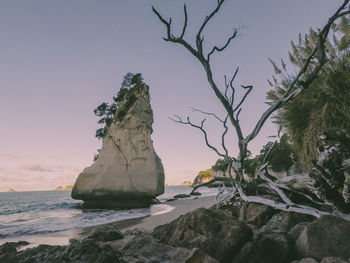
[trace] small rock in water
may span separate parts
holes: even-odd
[[[199,192],[194,192],[189,194],[192,196],[198,196],[203,195]]]
[[[177,195],[176,195],[172,198],[188,198],[192,196],[185,194],[179,194]]]

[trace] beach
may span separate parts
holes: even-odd
[[[158,209],[153,209],[154,211],[149,215],[106,223],[107,224],[101,224],[69,230],[43,234],[28,235],[21,237],[16,237],[0,239],[0,245],[6,242],[28,241],[29,245],[21,247],[21,250],[32,247],[35,247],[41,244],[52,245],[57,245],[64,246],[69,244],[69,240],[73,239],[82,240],[94,232],[99,231],[103,231],[103,228],[112,228],[123,232],[131,230],[138,229],[150,232],[157,226],[168,223],[182,215],[201,207],[208,208],[215,204],[215,195],[208,195],[204,196],[192,197],[182,199],[178,199],[161,203],[157,205]]]

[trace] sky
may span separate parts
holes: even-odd
[[[171,185],[194,179],[199,171],[210,168],[219,157],[206,147],[199,131],[172,122],[169,118],[175,114],[185,117],[190,116],[193,121],[198,122],[204,117],[190,109],[192,107],[224,116],[224,111],[207,82],[202,66],[183,47],[162,40],[166,29],[151,11],[152,4],[166,17],[172,16],[175,33],[180,33],[183,23],[183,4],[187,3],[189,24],[185,39],[193,43],[195,33],[205,17],[216,6],[217,0],[155,0],[149,1],[127,0],[0,0],[0,191],[7,191],[10,187],[18,191],[51,190],[59,186],[72,185],[81,171],[93,163],[93,157],[102,142],[94,137],[98,125],[93,110],[104,101],[110,102],[119,90],[123,76],[128,72],[141,73],[150,89],[154,120],[152,137],[155,150],[163,162],[167,184]],[[244,105],[240,119],[244,134],[248,133],[266,108],[265,95],[269,88],[266,80],[274,71],[267,58],[277,61],[281,58],[287,59],[291,39],[296,41],[299,33],[305,34],[310,27],[317,28],[323,26],[342,1],[336,0],[226,0],[217,16],[210,23],[204,33],[204,44],[206,51],[225,42],[235,26],[243,25],[239,35],[225,51],[212,57],[212,65],[215,80],[223,86],[223,75],[232,76],[236,68],[240,68],[235,84],[238,90],[241,85],[253,85],[254,89]],[[259,135],[248,147],[255,155],[268,140],[268,136],[277,134],[276,128],[269,120]],[[222,126],[212,120],[207,120],[206,125],[210,141],[215,145],[222,134]],[[226,142],[232,155],[237,154],[237,140],[231,132]]]

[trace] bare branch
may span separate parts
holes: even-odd
[[[207,119],[204,119],[202,120],[200,125],[197,125],[191,122],[189,117],[187,117],[187,121],[183,121],[178,115],[174,115],[176,119],[170,118],[174,122],[186,125],[189,125],[200,130],[203,133],[206,144],[209,148],[216,152],[219,156],[223,157],[227,156],[226,155],[219,152],[217,148],[213,146],[209,143],[207,133],[204,129],[204,124],[206,120]]]
[[[152,6],[152,10],[157,16],[162,23],[166,26],[167,30],[167,40],[166,38],[162,38],[166,41],[169,41],[171,38],[171,17],[168,23],[167,21],[166,21],[156,9]]]
[[[233,109],[233,114],[239,107],[240,109],[240,107],[243,103],[253,88],[253,86],[242,86],[244,85],[241,86],[242,88],[247,90],[246,92],[237,106]]]
[[[195,111],[199,112],[205,115],[212,116],[218,120],[218,121],[222,123],[225,129],[221,137],[221,144],[225,152],[225,155],[227,159],[228,157],[228,151],[225,144],[225,137],[228,131],[227,120],[228,120],[228,116],[223,120],[215,114],[210,112],[206,112],[198,109],[196,109],[192,107],[192,110]]]
[[[226,87],[224,95],[227,101],[229,101],[230,106],[232,109],[235,97],[235,89],[233,85],[233,82],[235,79],[239,70],[239,67],[237,67],[236,70],[229,83],[228,84],[226,75],[224,75],[225,85]],[[228,97],[228,91],[229,87],[231,90],[231,95],[229,99]]]
[[[192,110],[198,112],[199,112],[205,115],[212,116],[222,123],[224,123],[224,120],[223,120],[215,114],[210,112],[206,112],[195,108],[191,107]]]
[[[238,123],[240,112],[241,114],[242,109],[243,108],[240,108],[237,113],[235,117],[235,118]]]
[[[184,6],[185,14],[185,25],[184,25],[182,33],[180,37],[175,37],[171,32],[171,25],[172,19],[170,18],[168,23],[165,18],[163,18],[161,14],[152,6],[152,10],[163,24],[166,26],[167,32],[167,37],[162,39],[168,42],[168,41],[181,44],[195,56],[197,57],[199,55],[198,53],[188,42],[183,39],[183,34],[184,36],[187,26],[187,11],[185,7]]]
[[[233,34],[230,36],[225,44],[225,45],[220,48],[219,48],[216,46],[214,46],[212,50],[208,53],[207,58],[208,62],[209,61],[211,56],[215,51],[220,52],[227,48],[230,43],[237,35],[237,30],[238,29],[234,28]]]
[[[202,50],[202,46],[203,38],[202,39],[201,34],[207,24],[210,20],[220,9],[225,0],[219,0],[217,6],[208,17],[207,15],[199,30],[196,36],[196,40],[198,51]]]
[[[182,39],[184,36],[187,26],[188,17],[187,12],[186,3],[184,6],[184,10],[185,20],[182,32],[180,38]]]
[[[269,186],[272,189],[276,192],[287,205],[294,205],[294,204],[285,194],[279,187],[281,187],[281,186],[277,184],[267,177],[265,176],[263,171],[267,166],[268,163],[267,163],[261,167],[258,172],[259,177],[265,181]],[[286,187],[285,185],[284,187]]]
[[[323,215],[331,215],[330,213],[321,211],[313,208],[312,207],[298,206],[290,205],[274,201],[263,197],[253,196],[247,196],[240,185],[236,184],[237,189],[241,198],[245,201],[247,202],[251,202],[263,204],[279,210],[290,212],[294,212],[298,213],[311,215],[317,218],[321,217]]]
[[[224,125],[225,130],[222,135],[221,142],[223,149],[224,149],[226,158],[228,159],[229,155],[228,151],[225,144],[225,137],[228,131],[227,121],[228,117],[229,116],[227,116],[224,121],[223,123],[223,127]]]

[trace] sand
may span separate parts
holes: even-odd
[[[24,249],[37,246],[41,244],[54,245],[68,245],[70,239],[80,239],[84,238],[94,231],[96,228],[100,228],[106,226],[115,228],[123,232],[124,231],[135,229],[141,229],[146,231],[150,231],[157,226],[168,223],[186,213],[201,207],[208,208],[215,204],[215,196],[200,196],[198,197],[193,197],[184,199],[180,199],[164,203],[162,203],[164,209],[162,211],[153,213],[152,215],[139,218],[136,218],[113,222],[107,224],[88,227],[72,230],[42,235],[36,235],[10,239],[0,240],[0,244],[7,242],[16,242],[20,240],[26,241],[30,243],[29,245],[21,248],[21,250]]]

